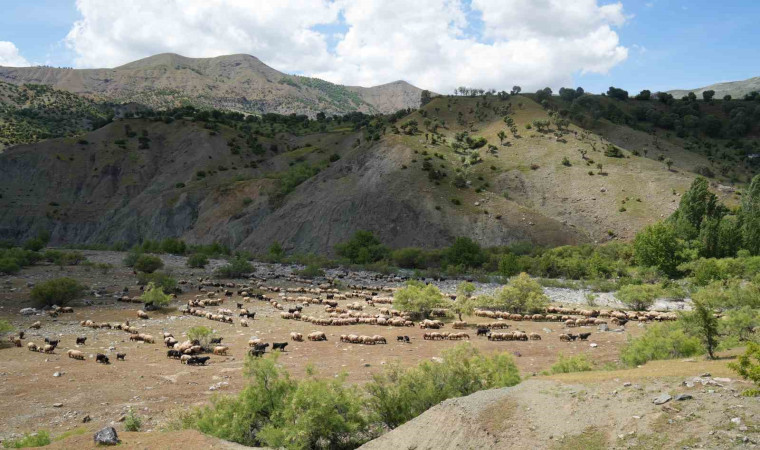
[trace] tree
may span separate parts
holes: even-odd
[[[500,142],[502,145],[504,140],[507,136],[506,133],[502,130],[500,130],[497,135],[497,136],[500,140]]]
[[[275,242],[271,244],[268,250],[268,255],[271,260],[277,262],[281,261],[284,256],[284,250],[279,242],[275,241]]]
[[[435,285],[431,284],[426,285],[418,281],[413,280],[408,282],[406,286],[395,293],[394,298],[394,306],[401,311],[405,311],[422,318],[429,318],[433,309],[447,306],[440,291]]]
[[[698,300],[693,300],[693,312],[682,314],[682,320],[686,331],[700,339],[711,360],[715,358],[714,353],[718,344],[718,320],[712,311],[705,302]]]
[[[760,175],[756,175],[752,180],[748,189],[743,196],[741,211],[742,233],[744,248],[749,251],[751,255],[760,255]]]
[[[336,245],[335,250],[338,255],[347,259],[354,264],[365,264],[379,261],[388,255],[389,251],[372,232],[359,229],[349,241]]]
[[[672,159],[668,158],[666,158],[664,162],[665,162],[666,166],[667,166],[669,171],[670,171],[673,164],[673,163]]]
[[[685,192],[680,201],[679,207],[668,220],[674,224],[678,232],[686,239],[694,239],[698,234],[704,219],[707,218],[719,218],[723,215],[724,210],[719,204],[716,196],[709,191],[709,182],[705,178],[700,176],[695,179],[687,192]]]
[[[188,268],[204,268],[209,262],[208,258],[205,254],[199,253],[195,253],[188,257],[186,264]]]
[[[424,106],[432,100],[431,94],[429,90],[424,90],[421,92],[420,103],[420,107]]]
[[[715,91],[713,90],[705,90],[707,91],[703,91],[702,94],[703,100],[707,102],[711,102],[715,94]]]
[[[77,281],[71,278],[64,277],[54,279],[38,284],[32,288],[30,295],[37,305],[42,306],[63,306],[72,301],[82,296],[86,288]]]
[[[610,86],[606,94],[609,97],[624,101],[628,99],[628,92],[622,89]]]
[[[644,311],[653,305],[655,300],[662,292],[659,286],[646,284],[640,285],[624,285],[614,296],[629,308],[636,311]]]
[[[498,291],[491,297],[485,297],[480,301],[481,306],[500,308],[519,314],[528,313],[537,313],[542,312],[549,303],[549,299],[544,293],[540,284],[523,272],[510,280],[508,284]]]
[[[163,308],[169,305],[172,297],[164,293],[163,289],[152,282],[150,282],[140,298],[147,307],[159,308]]]
[[[650,100],[651,96],[651,91],[649,90],[642,90],[640,93],[635,96],[635,99],[641,101],[646,101]]]
[[[510,93],[512,95],[516,95],[520,93],[521,91],[521,87],[516,85],[514,85]]]
[[[481,266],[486,261],[486,256],[479,244],[467,237],[458,237],[450,247],[444,251],[444,259],[447,264],[457,266],[461,266],[473,268]]]
[[[192,341],[197,341],[203,348],[207,348],[210,340],[213,334],[213,330],[211,328],[204,326],[196,326],[189,329],[186,334],[188,339]]]
[[[475,287],[472,283],[466,282],[462,282],[457,287],[457,294],[456,299],[452,308],[453,312],[457,314],[460,321],[462,321],[462,315],[471,315],[474,311],[475,303],[472,295],[475,291]]]
[[[668,275],[673,275],[677,274],[677,266],[681,263],[680,254],[682,245],[674,228],[672,225],[664,222],[658,222],[645,228],[637,234],[634,240],[634,255],[636,263],[642,266],[649,267],[655,267],[661,270]]]

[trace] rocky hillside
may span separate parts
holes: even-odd
[[[10,148],[0,158],[0,238],[20,239],[35,235],[39,228],[49,229],[54,243],[133,243],[148,238],[180,237],[191,243],[222,242],[234,248],[262,251],[277,240],[289,251],[330,253],[334,246],[360,229],[373,230],[388,246],[442,247],[458,236],[469,236],[486,246],[501,245],[523,240],[547,246],[630,237],[640,228],[670,214],[694,178],[693,167],[712,164],[704,157],[667,142],[653,142],[658,137],[610,124],[598,127],[619,145],[617,154],[609,155],[610,140],[572,125],[563,130],[526,128],[531,122],[548,120],[547,111],[525,96],[505,100],[439,96],[420,110],[392,122],[365,118],[356,123],[335,121],[287,124],[262,121],[221,124],[210,117],[149,119],[120,119],[80,138],[66,138]],[[661,161],[631,153],[654,145],[674,162],[670,169]],[[724,200],[736,202],[733,190],[715,179],[713,186]],[[514,121],[516,131],[499,138],[505,127],[504,116]]]
[[[760,92],[760,77],[755,77],[740,81],[716,83],[711,85],[693,89],[675,89],[667,92],[679,99],[690,92],[694,92],[697,96],[701,97],[702,92],[709,90],[715,91],[715,98],[722,98],[726,95],[730,95],[736,99],[740,99],[751,92],[756,91]]]
[[[421,89],[402,81],[366,88],[337,85],[320,79],[282,74],[251,55],[231,55],[212,58],[189,58],[174,54],[160,54],[111,69],[69,69],[40,66],[17,68],[0,66],[0,81],[17,84],[33,83],[49,85],[55,88],[95,98],[122,103],[133,102],[157,109],[169,108],[190,104],[197,107],[226,109],[249,113],[307,114],[313,117],[320,111],[330,114],[342,114],[355,111],[370,113],[391,113],[401,109],[419,107]]]

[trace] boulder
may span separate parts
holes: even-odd
[[[94,442],[99,445],[118,445],[120,442],[116,430],[112,427],[106,427],[95,433],[94,438]]]
[[[37,310],[34,308],[24,308],[20,310],[20,314],[25,315],[32,315],[37,314]]]
[[[689,400],[693,399],[693,396],[689,394],[679,394],[675,396],[675,400],[678,401],[682,401]]]
[[[663,393],[654,399],[653,402],[656,405],[661,405],[666,403],[672,399],[672,398],[673,397],[666,393]]]

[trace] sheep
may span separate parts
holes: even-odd
[[[570,342],[571,340],[570,336],[566,334],[561,334],[559,337],[560,341],[565,342]]]
[[[456,329],[464,329],[468,327],[468,323],[464,321],[454,321],[452,324],[453,328]]]
[[[53,340],[46,337],[44,340],[45,343],[50,345],[56,348],[60,341],[61,340]]]
[[[76,345],[85,345],[85,344],[87,337],[77,337],[76,340]]]
[[[29,328],[36,329],[40,329],[41,327],[41,323],[40,321],[37,321],[32,324]]]
[[[286,342],[282,342],[278,343],[273,343],[272,348],[273,351],[279,350],[281,351],[285,351],[285,347],[289,344]]]
[[[182,355],[182,353],[178,350],[171,349],[173,350],[167,350],[167,357],[170,358],[179,359]]]
[[[254,347],[262,342],[261,339],[250,339],[248,342],[248,346],[250,347]]]
[[[221,342],[223,339],[223,337],[219,337],[215,338],[211,338],[209,341],[209,344],[221,344]]]
[[[320,331],[316,331],[311,333],[307,336],[309,340],[314,341],[327,341],[326,334]]]
[[[22,343],[21,338],[20,338],[16,336],[12,336],[8,339],[17,347],[22,347]]]
[[[206,362],[211,358],[207,356],[203,357],[194,356],[185,362],[187,363],[185,364],[192,365],[204,365],[207,363]]]
[[[138,334],[142,341],[146,343],[155,343],[155,340],[153,336],[152,335],[142,334]]]
[[[258,350],[254,348],[253,348],[249,350],[249,354],[253,357],[257,358],[263,356],[264,352],[263,350]]]
[[[382,343],[383,344],[387,344],[387,342],[385,338],[379,335],[375,335],[372,337],[375,343],[378,344]]]
[[[48,344],[46,344],[41,350],[42,352],[50,354],[53,354],[55,349],[55,346]]]
[[[72,349],[67,351],[67,353],[68,357],[74,359],[83,360],[86,358],[85,357],[84,353],[78,350],[74,350]]]
[[[109,358],[106,355],[102,354],[97,354],[96,357],[96,362],[99,363],[106,364],[110,364]]]
[[[138,318],[143,319],[149,319],[149,318],[148,314],[144,311],[142,310],[138,310],[137,313]]]
[[[301,333],[295,332],[291,332],[290,335],[292,341],[301,342],[303,341],[303,336]]]
[[[26,344],[29,351],[37,352],[38,351],[38,347],[35,343],[31,342],[30,342]]]
[[[126,353],[117,353],[116,356],[117,356],[117,360],[125,361]]]
[[[579,336],[580,340],[584,340],[584,341],[588,339],[592,333],[590,332],[586,332],[588,333],[580,333]]]
[[[164,340],[165,344],[167,348],[170,348],[175,347],[173,346],[179,342],[173,337],[166,337]]]
[[[214,346],[213,353],[215,355],[226,355],[227,350],[229,350],[229,347],[227,346],[216,346],[215,348]]]
[[[182,355],[180,358],[181,365],[182,364],[187,364],[190,359],[194,357],[190,355]]]
[[[532,340],[541,340],[541,336],[537,333],[533,332],[529,334],[529,339]]]
[[[247,319],[240,319],[240,326],[243,327],[248,327],[249,325]]]

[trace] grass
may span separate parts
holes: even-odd
[[[495,435],[503,433],[512,425],[514,416],[517,409],[517,404],[515,400],[510,398],[504,398],[483,410],[478,417],[478,421],[483,429],[488,432]]]
[[[53,439],[54,442],[60,441],[71,437],[80,435],[84,434],[88,432],[88,429],[84,427],[79,427],[72,430],[67,431],[58,436]]]
[[[42,447],[51,444],[50,434],[46,431],[40,431],[32,434],[25,434],[21,439],[7,441],[3,443],[4,448],[17,448]]]
[[[603,431],[596,427],[588,427],[580,434],[568,436],[558,440],[553,447],[554,449],[571,450],[604,450],[608,448],[608,439]]]

